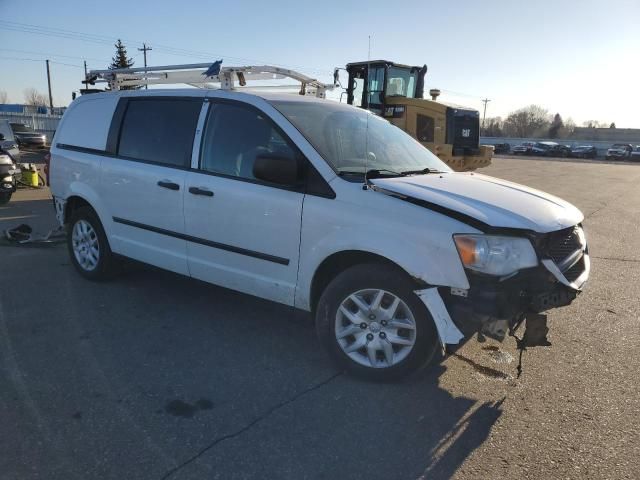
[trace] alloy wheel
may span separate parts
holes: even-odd
[[[99,243],[97,233],[90,223],[85,220],[79,220],[73,225],[72,236],[72,246],[75,258],[82,269],[86,271],[93,271],[97,267],[100,257]]]
[[[416,321],[411,311],[405,302],[396,295],[385,290],[377,289],[364,289],[351,294],[343,300],[338,309],[335,320],[335,336],[343,352],[354,361],[361,365],[372,368],[386,368],[396,365],[406,358],[414,347],[416,339]]]

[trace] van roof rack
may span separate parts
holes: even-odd
[[[88,86],[98,83],[107,83],[110,89],[116,91],[126,87],[138,87],[148,85],[177,84],[184,84],[199,88],[210,88],[228,90],[253,89],[253,90],[290,89],[296,85],[254,85],[248,86],[248,82],[282,79],[291,79],[300,83],[299,95],[313,95],[320,98],[325,98],[326,91],[335,88],[337,84],[325,84],[296,71],[270,65],[254,66],[221,67],[221,61],[212,64],[206,63],[99,70],[92,70],[87,73],[84,83]]]

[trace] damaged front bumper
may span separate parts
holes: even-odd
[[[443,287],[436,287],[415,291],[431,313],[443,344],[455,344],[475,334],[488,336],[502,341],[508,332],[512,333],[522,322],[524,318],[541,318],[540,314],[551,309],[569,305],[584,288],[590,273],[590,260],[584,234],[580,225],[572,228],[550,234],[539,240],[536,249],[541,260],[537,267],[522,270],[510,276],[501,278],[467,270],[470,288],[466,290]]]

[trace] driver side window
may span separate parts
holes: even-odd
[[[202,140],[202,145],[200,161],[200,169],[214,173],[254,180],[253,168],[256,157],[263,155],[274,155],[296,161],[296,157],[294,151],[268,118],[258,110],[238,104],[212,104],[209,111],[205,129]]]

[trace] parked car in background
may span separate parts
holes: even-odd
[[[511,151],[511,147],[509,143],[499,143],[493,145],[494,149],[494,153],[499,154],[509,153]]]
[[[35,132],[32,127],[25,124],[15,123],[10,123],[11,127],[15,136],[17,143],[21,146],[25,146],[43,148],[46,146],[46,135]]]
[[[583,145],[581,146],[573,147],[570,152],[570,156],[576,158],[597,158],[597,150],[594,146],[590,145]]]
[[[546,156],[547,154],[547,150],[549,150],[552,146],[557,145],[555,142],[535,142],[531,148],[530,154],[540,156]]]
[[[631,153],[631,157],[630,155],[631,160],[638,161],[640,161],[640,145],[637,145],[633,151]]]
[[[568,145],[556,144],[551,147],[551,148],[547,150],[546,156],[553,157],[560,157],[565,158],[571,156],[571,149]]]
[[[4,119],[0,119],[0,150],[7,154],[12,158],[15,163],[19,162],[21,158],[19,148],[15,136],[11,127],[8,120]]]
[[[570,147],[565,145],[561,145],[555,142],[547,141],[541,142],[536,142],[533,146],[531,150],[531,154],[540,156],[555,157],[568,157],[571,151]]]
[[[532,148],[533,147],[535,143],[533,142],[524,142],[521,144],[516,146],[512,149],[512,153],[515,154],[531,154]]]
[[[633,146],[630,144],[625,144],[620,143],[616,144],[613,144],[607,151],[605,158],[606,160],[617,159],[622,159],[629,158],[633,150]]]

